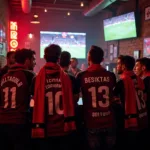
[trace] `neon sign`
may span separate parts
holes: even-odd
[[[15,51],[17,49],[18,45],[18,26],[17,22],[10,21],[10,51]]]

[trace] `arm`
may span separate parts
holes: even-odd
[[[34,107],[34,99],[33,98],[35,85],[36,77],[34,77],[31,84],[30,91],[30,92],[32,96],[32,98],[30,102],[30,107]]]
[[[30,87],[30,91],[31,95],[35,95],[34,94],[35,82],[36,78],[35,76],[32,80],[31,86]]]
[[[82,97],[81,88],[81,79],[82,73],[81,72],[77,74],[76,79],[76,84],[78,92],[78,97],[77,102],[78,102],[80,97]]]
[[[114,88],[113,92],[114,98],[114,100],[112,100],[116,103],[120,104],[124,104],[124,85],[122,80],[121,80],[117,82],[115,87]]]
[[[144,97],[147,102],[149,101],[150,97],[150,91],[149,93],[150,85],[150,77],[148,77],[143,80],[144,82],[145,87],[144,94],[145,97]]]
[[[78,87],[76,78],[72,76],[70,76],[70,78],[72,82],[73,98],[76,105],[78,101],[79,99],[79,95],[80,91]]]

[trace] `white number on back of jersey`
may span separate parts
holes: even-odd
[[[138,110],[145,109],[146,108],[146,104],[144,99],[144,95],[143,91],[139,90],[138,90],[136,94],[136,98],[137,102]]]
[[[9,105],[8,103],[9,95],[11,92],[11,108],[16,108],[16,87],[13,87],[9,89],[7,86],[4,90],[3,88],[4,96],[4,108],[8,108],[8,104]]]
[[[91,92],[92,98],[92,107],[95,108],[97,107],[97,97],[96,96],[97,92],[100,93],[102,93],[104,90],[105,94],[103,94],[103,98],[105,99],[105,102],[104,102],[101,100],[98,101],[99,106],[104,108],[109,106],[110,105],[109,98],[109,88],[106,86],[100,86],[97,91],[96,87],[92,87],[87,90],[90,92]]]
[[[50,92],[46,93],[46,97],[48,98],[48,107],[49,115],[53,115],[54,114],[54,110],[53,109],[55,105],[55,110],[57,114],[61,115],[64,114],[64,111],[60,109],[60,99],[61,101],[60,97],[62,96],[62,92],[60,91],[58,91],[54,96],[54,100],[53,97],[53,92]]]

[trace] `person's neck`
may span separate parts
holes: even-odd
[[[89,64],[89,68],[91,66],[101,66],[101,64],[97,64],[90,62]]]
[[[73,68],[71,67],[72,70],[77,70],[77,67]]]
[[[28,66],[29,65],[24,64],[25,68],[25,69],[30,70]]]
[[[68,71],[68,67],[62,67],[63,70],[67,72]]]
[[[8,61],[6,65],[9,67],[12,65],[12,63],[11,65]]]
[[[142,77],[144,77],[148,74],[150,74],[150,71],[144,71],[141,76]]]

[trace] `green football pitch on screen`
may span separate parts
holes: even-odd
[[[74,57],[82,59],[86,58],[86,54],[85,51],[86,47],[85,46],[79,47],[81,46],[61,46],[62,50],[62,51],[66,51],[70,52],[72,58],[73,57]],[[41,47],[40,54],[40,58],[43,58],[44,54],[44,51],[45,47],[49,46],[47,45],[42,45]]]
[[[107,26],[104,27],[105,41],[115,40],[120,39],[124,39],[132,37],[136,37],[137,36],[136,32],[136,28],[135,21],[128,21],[124,22],[121,22],[117,24],[114,24]]]

